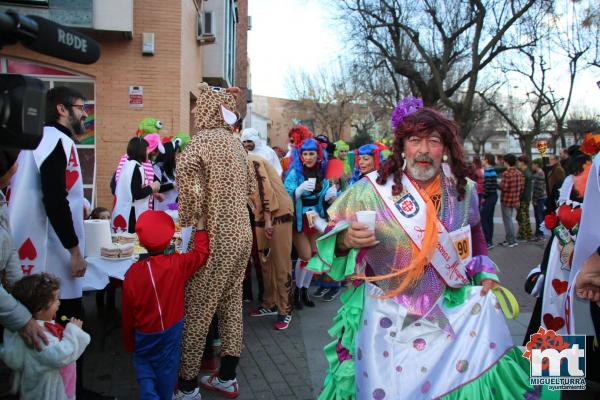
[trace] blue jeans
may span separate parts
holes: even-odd
[[[493,240],[494,224],[493,220],[495,208],[498,199],[498,195],[496,194],[485,199],[481,207],[480,213],[481,219],[481,223],[485,238],[488,245],[492,244]]]
[[[540,225],[544,222],[545,208],[545,206],[546,198],[542,198],[532,202],[533,203],[535,222],[536,220],[536,225],[535,236],[543,236],[543,234],[540,229]]]

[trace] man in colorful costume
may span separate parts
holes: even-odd
[[[392,155],[380,168],[356,183],[328,209],[333,228],[317,241],[318,253],[307,267],[316,273],[326,273],[336,280],[352,277],[356,283],[341,296],[342,305],[329,332],[336,339],[324,349],[330,366],[319,399],[424,399],[444,397],[449,399],[528,398],[536,394],[536,388],[529,386],[529,364],[514,346],[501,310],[508,309],[503,296],[496,297],[489,290],[500,291],[495,266],[488,256],[480,225],[475,184],[466,178],[467,171],[456,124],[434,110],[415,105],[414,99],[408,99],[397,106],[392,118],[396,138]],[[376,210],[375,231],[355,221],[355,213],[362,210]],[[442,159],[448,159],[453,167],[443,167]]]
[[[227,397],[236,397],[238,393],[236,370],[242,348],[243,327],[242,310],[242,282],[252,244],[252,235],[247,205],[248,196],[256,190],[256,181],[247,164],[246,152],[240,141],[232,133],[231,126],[236,122],[234,89],[225,90],[200,83],[197,105],[194,111],[198,131],[178,159],[176,170],[179,193],[179,214],[182,230],[183,248],[187,247],[192,229],[200,215],[206,217],[206,227],[211,245],[209,258],[205,267],[194,274],[187,284],[185,301],[186,315],[183,335],[179,399],[198,399],[197,376],[199,372],[207,333],[214,314],[218,315],[220,336],[222,341],[220,370],[218,374],[201,377],[202,388],[223,392]]]

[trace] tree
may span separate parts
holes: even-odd
[[[528,47],[534,44],[535,40],[519,33],[517,28],[520,22],[530,14],[544,12],[550,1],[544,0],[339,0],[341,17],[347,28],[349,38],[354,43],[358,58],[367,54],[376,54],[388,63],[395,73],[405,78],[413,95],[423,98],[425,105],[442,105],[453,112],[455,120],[460,124],[463,137],[467,136],[473,126],[473,105],[478,84],[479,73],[497,57],[506,51]]]
[[[570,9],[562,10],[555,17],[561,17],[567,22],[561,23],[556,23],[546,27],[547,33],[540,38],[539,49],[550,48],[554,59],[554,65],[562,61],[568,65],[568,75],[562,72],[560,76],[568,78],[567,90],[561,94],[553,85],[548,85],[548,90],[538,92],[543,95],[548,104],[554,121],[555,131],[555,141],[560,138],[562,148],[567,147],[564,132],[566,119],[569,112],[575,83],[577,75],[585,66],[585,58],[590,52],[594,45],[594,38],[584,29],[585,21],[589,17],[587,13],[582,14],[575,6]],[[563,82],[567,79],[562,78]]]
[[[373,143],[373,139],[369,133],[365,131],[364,131],[357,134],[353,137],[352,144],[352,148],[358,148],[366,144]]]
[[[340,62],[336,68],[319,68],[315,74],[310,74],[304,70],[288,77],[288,90],[292,98],[298,100],[296,107],[314,118],[319,129],[334,141],[339,140],[345,127],[349,126],[354,112],[354,104],[360,96],[360,89],[353,83],[345,66]]]
[[[581,112],[572,113],[566,123],[568,131],[572,133],[574,137],[576,143],[581,143],[587,133],[595,133],[600,131],[600,122],[595,115]]]

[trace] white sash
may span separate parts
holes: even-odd
[[[426,203],[419,191],[407,176],[403,173],[402,181],[404,192],[398,201],[392,194],[393,179],[388,179],[385,185],[380,185],[376,182],[377,170],[366,175],[398,223],[417,247],[421,249],[422,242],[426,224]],[[466,226],[456,231],[449,233],[437,217],[436,222],[438,229],[438,243],[434,254],[432,258],[431,263],[438,273],[444,280],[447,285],[454,288],[462,287],[469,282],[466,273],[466,266],[471,258],[471,241],[470,226]]]
[[[79,242],[80,252],[84,255],[83,198],[83,187],[82,174],[74,142],[66,135],[54,127],[45,127],[42,142],[34,151],[22,151],[19,156],[17,172],[11,181],[11,190],[9,204],[9,215],[13,240],[18,251],[22,272],[27,275],[35,273],[48,272],[58,277],[61,282],[61,300],[82,297],[82,278],[72,278],[71,273],[70,253],[63,246],[48,220],[42,200],[40,173],[39,168],[60,141],[67,160],[65,175],[67,187],[67,195],[73,226]]]
[[[131,191],[131,186],[132,176],[136,167],[141,173],[142,186],[145,184],[145,169],[136,161],[129,160],[123,165],[120,177],[116,185],[115,196],[115,205],[113,209],[111,220],[111,225],[114,232],[128,232],[129,226],[129,218],[132,206],[134,209],[136,221],[144,211],[149,210],[147,198],[140,199],[134,201]]]

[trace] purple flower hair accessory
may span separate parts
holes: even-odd
[[[398,102],[391,116],[390,123],[394,131],[395,131],[402,122],[405,117],[417,111],[418,109],[423,108],[423,100],[412,96],[408,96]]]

